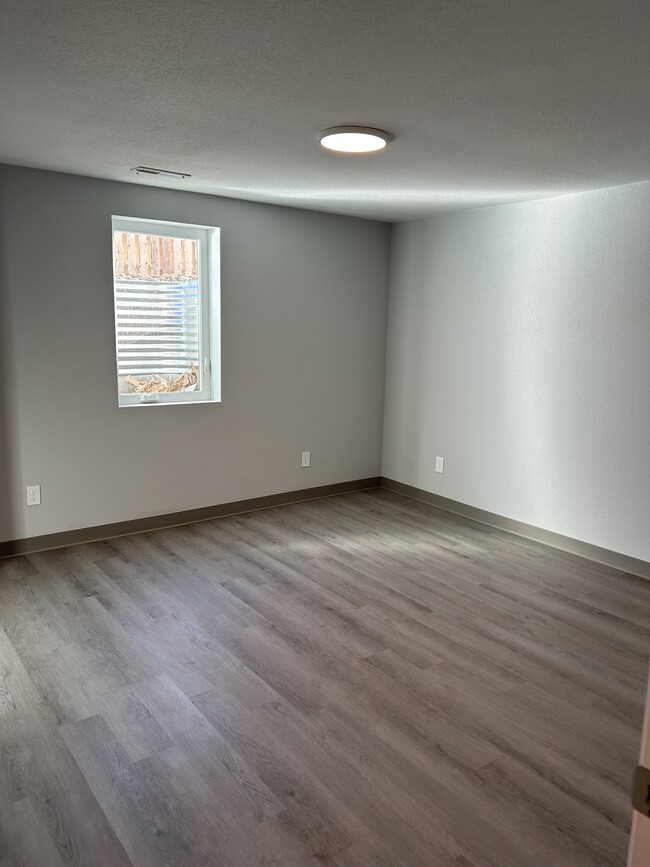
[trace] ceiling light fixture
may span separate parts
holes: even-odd
[[[192,177],[190,173],[179,172],[143,166],[136,166],[130,170],[134,171],[138,174],[143,174],[157,176],[161,176],[179,179],[184,179]]]
[[[384,149],[392,138],[390,134],[382,130],[359,126],[341,126],[323,130],[319,135],[320,145],[329,150],[351,154],[361,154],[375,152]]]

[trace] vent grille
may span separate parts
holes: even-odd
[[[130,170],[134,171],[138,174],[144,174],[148,175],[169,177],[179,179],[186,179],[191,177],[191,173],[180,172],[144,166],[136,166]]]

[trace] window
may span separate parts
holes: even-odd
[[[220,397],[219,341],[219,228],[113,217],[113,259],[118,397],[119,406],[219,401]]]

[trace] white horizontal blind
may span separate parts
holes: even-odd
[[[115,281],[115,304],[117,339],[118,373],[121,380],[128,375],[138,378],[154,376],[176,377],[191,371],[193,365],[198,368],[200,356],[199,331],[200,308],[198,283],[196,279],[183,282]]]

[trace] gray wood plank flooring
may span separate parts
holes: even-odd
[[[623,867],[630,821],[628,790],[638,751],[650,636],[650,583],[376,489],[178,528],[0,561],[0,866],[5,867],[150,867],[154,865],[395,867]]]

